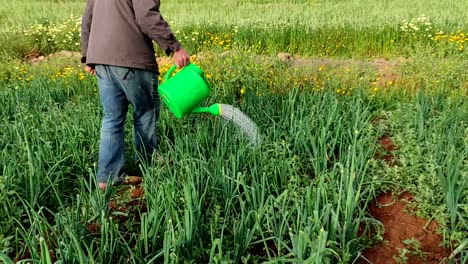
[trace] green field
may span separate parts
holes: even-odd
[[[213,87],[212,94],[205,104],[226,103],[239,108],[256,122],[261,133],[262,144],[254,147],[237,127],[219,117],[197,114],[178,119],[163,105],[158,128],[162,161],[152,166],[137,167],[133,159],[132,114],[127,115],[127,173],[143,175],[143,184],[110,189],[106,194],[96,189],[96,168],[102,112],[96,80],[85,73],[78,60],[80,17],[85,1],[47,0],[0,0],[0,95],[2,99],[0,141],[0,263],[195,263],[370,263],[366,251],[387,240],[385,226],[371,214],[370,208],[381,193],[411,193],[413,199],[408,210],[429,225],[436,222],[440,245],[447,253],[436,260],[429,259],[430,252],[409,237],[393,257],[394,263],[409,263],[416,258],[426,263],[468,263],[468,56],[468,12],[463,1],[380,1],[242,0],[201,1],[185,0],[163,1],[161,10],[193,60],[204,70]],[[173,62],[158,50],[161,80]],[[381,142],[391,140],[392,149]]]

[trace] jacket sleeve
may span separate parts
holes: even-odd
[[[82,17],[81,34],[81,54],[82,56],[81,61],[82,63],[86,63],[86,56],[87,52],[90,33],[93,15],[94,1],[96,0],[87,0],[87,3]]]
[[[169,55],[173,52],[179,49],[181,45],[172,32],[168,24],[164,19],[160,11],[160,0],[133,0],[133,6],[137,23],[140,27],[143,33],[153,40],[157,42],[160,47],[164,50],[167,55]]]

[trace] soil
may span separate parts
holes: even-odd
[[[86,226],[87,231],[91,234],[96,234],[100,233],[101,229],[101,226],[97,223],[91,223]]]
[[[39,51],[32,51],[24,56],[24,60],[31,63],[40,63],[48,61],[48,60],[56,57],[65,58],[65,57],[72,58],[72,57],[76,58],[80,58],[81,56],[80,52],[64,51],[60,51],[52,54],[46,55]]]
[[[249,248],[249,253],[253,255],[254,256],[267,257],[268,255],[269,254],[274,256],[275,255],[276,255],[278,250],[276,245],[274,241],[272,240],[267,240],[266,243],[266,247],[264,243],[258,243],[254,245]]]
[[[143,188],[142,190],[141,186],[137,186],[134,190],[131,191],[130,196],[131,199],[137,199],[142,197],[143,193]]]
[[[442,236],[436,233],[438,225],[435,221],[430,221],[420,218],[409,212],[412,209],[408,207],[408,202],[412,200],[412,195],[407,192],[395,197],[391,194],[385,193],[379,196],[376,200],[370,207],[370,212],[372,216],[383,224],[385,232],[383,236],[384,241],[373,248],[362,252],[365,259],[359,263],[387,264],[398,263],[396,258],[402,256],[401,253],[404,248],[412,252],[403,255],[407,258],[406,263],[417,264],[433,264],[446,263],[446,259],[450,254],[449,250],[440,246],[443,240]],[[411,238],[419,244],[419,248],[413,243],[407,243]]]
[[[393,153],[394,151],[398,149],[391,138],[392,137],[387,136],[383,136],[379,138],[379,142],[383,150],[383,152],[377,152],[375,158],[384,160],[389,166],[393,166],[395,165],[395,161],[396,159]]]
[[[44,55],[42,52],[38,51],[32,51],[24,55],[24,59],[27,61],[32,61],[36,59],[36,60],[41,57],[42,57],[43,59]]]
[[[292,66],[298,67],[299,66],[313,67],[317,68],[321,66],[342,67],[352,65],[362,67],[371,67],[375,69],[376,73],[376,79],[375,86],[385,89],[397,82],[402,78],[400,71],[400,66],[406,63],[408,59],[401,57],[392,60],[388,60],[384,58],[375,59],[371,61],[367,61],[352,59],[319,58],[305,58],[295,57],[288,53],[278,53],[277,58],[283,62]]]

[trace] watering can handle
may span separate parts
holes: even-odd
[[[166,81],[171,78],[172,73],[174,72],[177,67],[177,65],[173,65],[168,71],[166,74],[165,78],[165,82]],[[201,72],[201,76],[205,82],[208,86],[211,91],[211,85],[209,81],[203,73],[204,72]],[[192,64],[192,62],[189,63],[189,64],[184,67],[186,67]]]
[[[168,71],[166,74],[165,79],[166,82],[171,76],[174,71],[177,67],[176,65],[173,65]]]

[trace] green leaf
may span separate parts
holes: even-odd
[[[14,264],[13,259],[12,261],[9,257],[2,253],[0,253],[0,261],[2,261],[2,263],[7,264]]]

